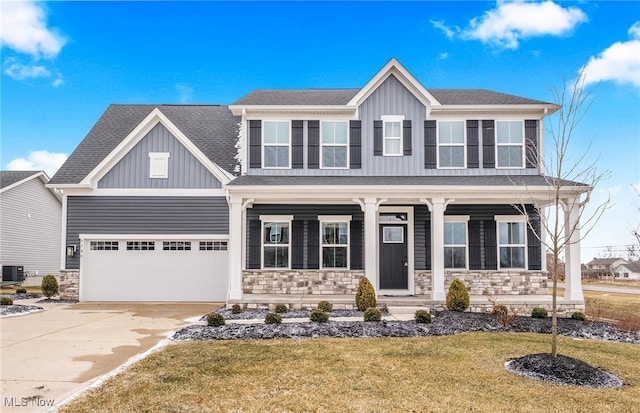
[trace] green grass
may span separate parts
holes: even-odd
[[[593,389],[547,384],[510,373],[503,367],[506,360],[528,354],[550,351],[550,337],[546,335],[505,333],[468,333],[453,336],[418,338],[271,340],[263,341],[220,341],[176,343],[152,355],[61,409],[60,412],[276,412],[454,412],[623,412],[636,410],[640,393],[640,345],[559,338],[559,352],[606,369],[624,380],[625,386],[620,389]]]

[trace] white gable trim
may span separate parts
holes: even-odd
[[[79,184],[89,186],[95,189],[99,181],[136,145],[159,123],[163,125],[197,160],[223,184],[223,185],[231,181],[226,174],[222,173],[220,168],[198,149],[189,138],[180,131],[174,123],[170,121],[160,109],[156,107],[144,120],[111,151]]]
[[[383,83],[393,74],[427,109],[433,106],[440,106],[440,102],[409,72],[393,57],[349,102],[346,106],[358,106],[363,102]]]
[[[6,187],[0,189],[0,193],[4,192],[19,186],[35,178],[39,178],[43,184],[45,188],[49,189],[56,198],[61,202],[62,200],[62,195],[61,191],[55,188],[48,185],[50,179],[46,172],[42,171],[38,171],[29,176]]]

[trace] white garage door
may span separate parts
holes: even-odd
[[[85,239],[81,260],[80,300],[85,301],[121,301],[160,302],[164,301],[179,302],[183,301],[198,302],[222,302],[226,300],[228,281],[228,263],[227,240],[165,240],[131,239],[125,240]]]

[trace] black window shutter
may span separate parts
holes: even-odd
[[[249,241],[248,239],[247,258],[247,269],[261,269],[261,227],[262,223],[258,220],[249,220],[248,223]]]
[[[304,122],[301,120],[292,120],[292,169],[303,169],[303,130]]]
[[[319,141],[320,137],[319,135],[320,129],[318,120],[309,120],[308,123],[308,169],[319,169]]]
[[[261,120],[249,120],[249,158],[250,168],[261,168],[262,164],[261,156],[262,152],[261,137]]]
[[[466,120],[467,136],[467,168],[479,168],[479,149],[478,120]]]
[[[300,269],[304,268],[304,220],[299,220],[293,219],[291,226],[291,269]]]
[[[319,253],[320,255],[319,224],[319,220],[312,219],[307,221],[307,232],[308,254],[308,260],[306,268],[311,269],[320,269]]]
[[[525,120],[525,136],[526,148],[525,152],[526,156],[526,168],[536,168],[538,165],[537,143],[538,139],[538,120]]]
[[[408,156],[412,155],[412,124],[411,120],[403,120],[403,155]]]
[[[363,221],[355,220],[350,221],[350,268],[353,270],[360,270],[364,269],[363,262]]]
[[[425,120],[424,124],[425,146],[425,169],[437,169],[437,147],[436,124],[436,120]]]
[[[528,262],[528,270],[542,270],[542,253],[541,242],[536,234],[540,234],[540,217],[535,213],[529,215],[529,225],[527,225]]]
[[[361,120],[351,120],[349,124],[350,131],[349,135],[350,155],[349,165],[350,169],[361,169]]]
[[[470,220],[468,223],[469,249],[469,270],[482,270],[482,244],[481,225],[481,221],[477,220]]]
[[[497,254],[496,222],[493,220],[483,220],[484,238],[485,270],[497,270],[498,267]]]
[[[432,259],[431,244],[432,246],[431,237],[431,221],[426,219],[425,224],[425,234],[426,234],[425,238],[426,260],[426,269],[431,271],[432,267]]]
[[[483,154],[483,168],[495,168],[495,135],[494,120],[483,120],[482,123]]]
[[[383,120],[374,120],[374,156],[383,156]]]

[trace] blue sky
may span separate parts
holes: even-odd
[[[574,135],[573,156],[588,150],[587,161],[598,161],[600,171],[611,171],[611,177],[596,188],[592,203],[602,202],[610,192],[614,204],[583,243],[583,262],[612,246],[614,253],[635,242],[629,231],[640,224],[639,198],[633,187],[640,189],[640,1],[572,1],[370,2],[40,2],[0,0],[1,28],[1,142],[0,165],[2,169],[46,169],[51,175],[74,149],[110,103],[231,103],[256,88],[362,87],[391,57],[396,57],[426,88],[482,88],[552,102],[552,89],[573,80],[584,66],[593,103]]]

